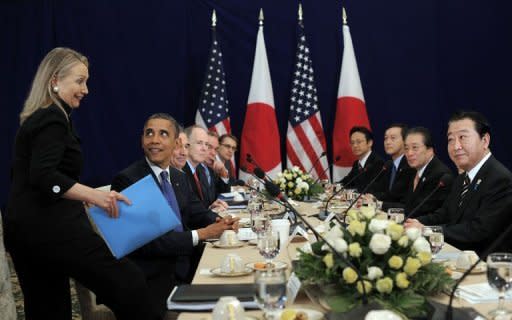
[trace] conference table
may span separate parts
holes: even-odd
[[[215,247],[212,243],[207,243],[192,282],[194,284],[224,284],[253,283],[253,274],[237,277],[218,277],[211,274],[209,270],[219,267],[225,255],[229,253],[234,253],[240,256],[246,263],[261,261],[263,260],[255,246],[247,243],[241,247],[228,249]],[[454,307],[472,307],[482,315],[486,316],[488,312],[497,306],[497,302],[472,304],[461,298],[456,297],[454,300]],[[303,213],[311,224],[317,225],[322,222],[315,217],[319,209],[314,205],[310,203],[299,202],[296,207],[299,212]],[[290,262],[296,253],[296,249],[302,246],[305,242],[289,243],[285,251],[284,248],[274,260],[286,262],[290,267]],[[304,293],[300,292],[293,305],[286,307],[295,308],[305,308],[318,310],[324,312],[328,311],[310,301]],[[181,312],[177,320],[211,320],[211,312]],[[475,274],[470,274],[463,282],[464,285],[469,284],[486,282],[486,273],[482,272]],[[449,299],[448,295],[443,293],[429,299],[445,304],[448,304]],[[449,255],[461,251],[447,244],[446,244],[440,253]],[[247,310],[246,314],[252,316],[256,319],[263,319],[261,310]],[[248,214],[243,212],[237,213],[240,218],[248,217]],[[510,309],[510,301],[506,303]]]

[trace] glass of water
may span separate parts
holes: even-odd
[[[274,265],[272,262],[275,257],[279,254],[280,250],[280,240],[279,233],[275,230],[269,229],[258,237],[257,244],[258,249],[260,254],[265,258],[266,262],[267,269],[272,269]]]
[[[444,236],[442,226],[424,226],[423,229],[423,235],[429,242],[431,246],[433,260],[436,256],[441,250],[444,245]]]
[[[490,286],[499,292],[499,303],[497,309],[492,310],[489,314],[493,319],[502,317],[511,314],[512,312],[504,307],[505,292],[511,288],[512,284],[512,253],[493,253],[487,256],[487,278]]]
[[[263,210],[263,203],[256,199],[249,200],[248,207],[247,207],[250,215],[251,229],[259,237],[269,228],[270,224],[270,217],[267,212]]]
[[[286,300],[286,275],[285,270],[268,269],[264,271],[256,271],[254,277],[254,291],[256,300],[259,306],[264,312],[264,319],[273,320],[278,320],[277,312],[284,307]]]

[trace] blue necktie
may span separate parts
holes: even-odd
[[[397,170],[395,165],[393,164],[391,172],[389,187],[389,190],[391,190],[396,176]]]
[[[164,170],[160,174],[162,191],[166,199],[170,206],[173,210],[180,223],[174,230],[177,231],[183,231],[182,221],[180,213],[179,208],[174,191],[168,179],[168,172]]]

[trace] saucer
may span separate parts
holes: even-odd
[[[238,243],[228,245],[224,245],[219,242],[221,241],[215,241],[217,242],[213,242],[213,246],[219,248],[226,249],[233,248],[237,248],[241,247],[245,245],[245,243],[241,241],[236,242]]]
[[[244,271],[238,272],[231,272],[225,273],[227,272],[222,272],[221,268],[215,268],[210,270],[210,271],[214,276],[223,277],[235,277],[244,276],[249,274],[253,272],[253,270],[247,267],[245,267]]]
[[[302,312],[306,314],[308,320],[320,320],[324,319],[324,314],[319,311],[313,309],[299,308],[295,308],[291,307],[293,308],[287,308],[278,312],[277,315],[278,318],[280,318],[282,313],[286,310],[293,310],[297,312]]]
[[[247,267],[253,270],[268,270],[267,265],[265,261],[259,261],[261,262],[257,262],[247,263],[246,266]],[[269,269],[274,269],[278,270],[287,268],[288,264],[286,262],[280,261],[273,261],[272,264],[273,266]],[[263,267],[257,266],[260,264],[265,266]]]
[[[479,274],[484,273],[487,271],[487,267],[485,262],[481,262],[469,273],[472,274]],[[458,268],[455,268],[454,270],[460,272],[465,272],[469,269]]]

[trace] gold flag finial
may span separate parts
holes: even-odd
[[[342,7],[342,15],[343,25],[347,25],[347,16],[346,11],[344,7]]]
[[[259,25],[261,26],[263,25],[264,17],[263,10],[264,9],[260,8],[259,19]]]
[[[299,2],[298,13],[298,20],[301,21],[303,20],[303,14],[301,2]]]
[[[215,8],[212,13],[212,27],[215,27],[217,22],[217,20],[216,13]]]

